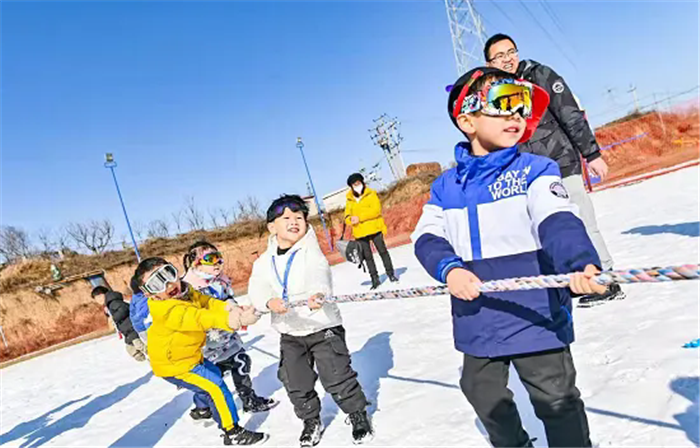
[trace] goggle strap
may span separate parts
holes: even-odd
[[[461,114],[463,103],[469,89],[477,79],[483,75],[483,73],[481,70],[477,70],[477,71],[473,73],[469,80],[463,87],[454,105],[453,110],[453,117],[456,118]]]

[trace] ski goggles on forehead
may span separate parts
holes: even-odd
[[[161,267],[150,275],[141,288],[147,293],[154,294],[165,292],[167,288],[167,284],[178,280],[178,269],[171,264],[166,264]]]
[[[471,95],[465,95],[460,107],[453,108],[455,118],[461,114],[473,113],[479,111],[486,115],[493,116],[509,116],[519,113],[525,118],[531,117],[533,109],[533,86],[529,82],[512,79],[504,79],[495,81],[482,90]],[[464,87],[468,91],[468,85]],[[463,96],[461,94],[457,101]]]
[[[277,204],[269,209],[267,215],[267,221],[268,223],[272,222],[276,219],[284,214],[284,210],[287,208],[294,212],[302,212],[306,217],[308,214],[308,208],[305,204],[301,204],[295,201],[288,201]]]
[[[223,264],[224,260],[223,261],[223,256],[220,252],[216,251],[217,252],[210,252],[203,255],[199,260],[199,264],[212,266],[214,265]]]

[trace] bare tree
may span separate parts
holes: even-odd
[[[2,226],[0,229],[0,255],[9,262],[13,262],[25,258],[30,257],[32,253],[31,245],[28,234],[20,228],[12,226]]]
[[[200,230],[204,229],[204,217],[195,204],[195,200],[193,196],[189,196],[186,200],[185,205],[185,211],[184,209],[185,218],[191,230]]]
[[[138,243],[142,242],[145,238],[146,234],[146,227],[139,221],[135,221],[131,226],[133,232]]]
[[[219,218],[219,214],[217,209],[208,208],[208,210],[207,210],[212,226],[212,228],[219,228],[218,220]]]
[[[77,246],[85,248],[95,254],[102,254],[110,243],[114,235],[114,228],[112,224],[107,218],[101,221],[92,221],[88,224],[82,224],[70,223],[66,230]]]
[[[57,246],[55,242],[52,230],[48,228],[42,227],[37,231],[36,236],[39,241],[41,245],[40,249],[43,256],[49,256],[57,250]]]
[[[258,199],[252,196],[248,196],[243,200],[237,200],[237,221],[247,221],[261,219],[263,215]]]
[[[169,235],[169,231],[167,223],[163,220],[158,219],[151,222],[148,227],[147,234],[148,238],[167,238]]]
[[[66,255],[71,250],[69,244],[70,236],[67,231],[66,227],[60,227],[54,234],[54,241],[60,258],[63,259]]]
[[[234,222],[232,218],[232,210],[226,209],[222,207],[218,207],[217,212],[222,219],[224,227],[228,226]]]
[[[178,211],[172,213],[172,218],[175,225],[177,235],[182,233],[183,212],[182,210],[178,210]]]

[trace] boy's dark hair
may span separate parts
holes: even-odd
[[[485,43],[483,52],[486,62],[490,62],[490,54],[489,56],[491,46],[499,42],[504,40],[508,40],[512,43],[517,51],[517,45],[511,37],[505,34],[499,33],[490,37]]]
[[[170,263],[163,258],[157,257],[151,257],[143,260],[139,263],[131,280],[130,285],[134,293],[141,290],[141,286],[143,286],[143,276],[157,266],[161,266]]]
[[[364,178],[361,173],[353,173],[348,177],[347,181],[347,185],[352,188],[352,185],[358,181],[362,182],[363,184],[365,183]]]
[[[183,264],[185,271],[189,270],[192,265],[197,258],[199,251],[203,249],[212,249],[218,252],[218,249],[212,244],[206,241],[202,240],[196,242],[189,246],[188,250],[183,257]]]
[[[142,292],[139,285],[138,280],[134,275],[130,280],[130,287],[132,291],[133,294],[136,294]]]
[[[291,208],[289,210],[302,212],[305,220],[308,219],[309,211],[305,201],[298,195],[281,195],[278,199],[274,200],[267,210],[266,215],[266,219],[267,223],[271,223],[283,213],[285,208]]]
[[[455,82],[450,91],[448,99],[448,114],[453,124],[459,129],[456,118],[453,115],[455,104],[461,93],[465,85],[471,81],[473,76],[479,75],[472,83],[467,92],[468,96],[480,90],[485,86],[487,82],[491,82],[503,79],[516,79],[515,75],[495,68],[487,67],[477,67],[464,74]]]
[[[91,293],[91,297],[94,298],[98,295],[106,294],[106,293],[110,291],[107,287],[100,285],[99,285],[94,288],[93,289]]]

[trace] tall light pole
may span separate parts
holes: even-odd
[[[330,252],[333,252],[333,247],[329,232],[326,226],[324,217],[322,209],[320,205],[312,179],[310,173],[303,150],[304,145],[301,137],[298,137],[296,145],[299,149],[303,160],[309,181],[316,205],[328,243]]]
[[[141,257],[138,248],[130,223],[126,209],[124,203],[117,180],[114,168],[118,165],[114,160],[112,153],[106,153],[104,166],[110,170],[112,174],[115,185],[122,208],[125,218],[129,232],[131,237],[137,259],[140,263]]]

